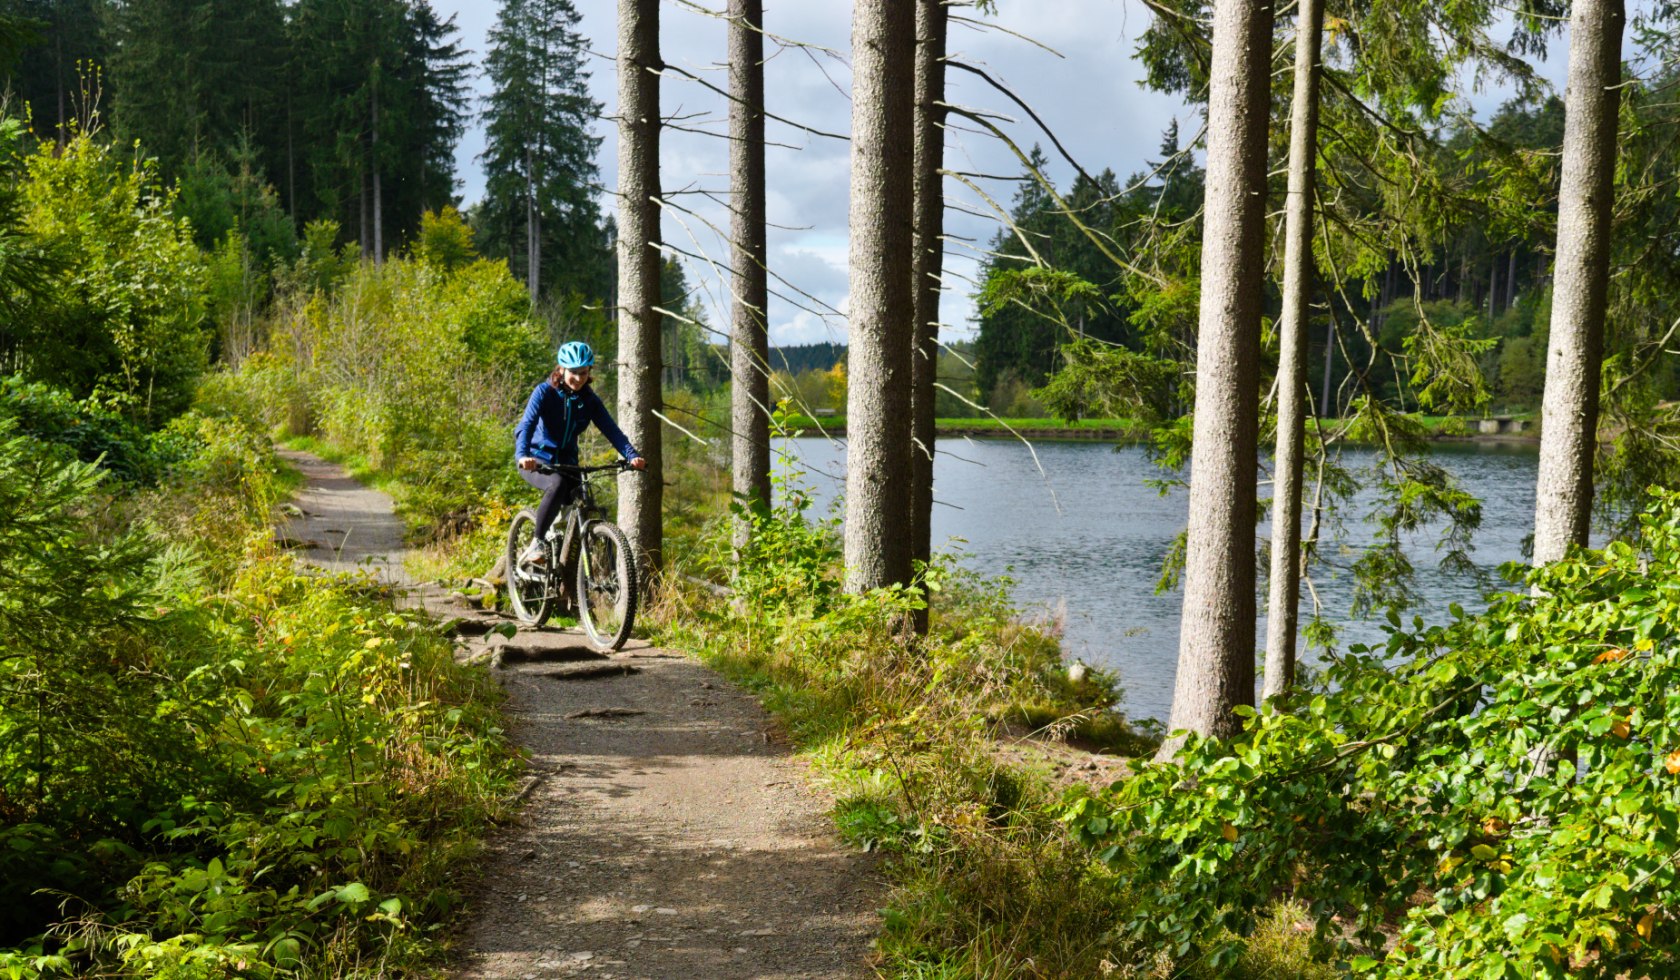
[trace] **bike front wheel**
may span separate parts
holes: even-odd
[[[534,511],[525,508],[515,516],[510,527],[506,548],[506,587],[510,609],[520,622],[538,626],[546,621],[552,609],[554,590],[551,585],[551,576],[548,570],[520,562],[519,558],[535,538],[536,523]]]
[[[597,522],[588,525],[583,535],[577,562],[577,596],[580,621],[594,645],[603,651],[615,651],[621,648],[631,632],[637,607],[638,593],[635,563],[628,540],[621,529],[611,523]]]

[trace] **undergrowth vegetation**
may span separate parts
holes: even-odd
[[[416,614],[399,611],[368,581],[310,576],[273,547],[267,521],[282,486],[268,442],[233,418],[193,411],[146,435],[94,408],[10,384],[0,419],[0,651],[0,872],[8,897],[0,909],[0,976],[76,975],[189,978],[408,974],[435,960],[458,895],[455,879],[488,820],[498,815],[514,758],[496,727],[494,685],[454,663],[450,644]]]
[[[1094,976],[1103,973],[1108,925],[1128,907],[1128,897],[1056,819],[1061,797],[1044,766],[1016,764],[995,751],[999,734],[1029,726],[1072,735],[1127,753],[1150,747],[1112,708],[1120,700],[1116,679],[1097,670],[1072,680],[1052,630],[1023,623],[999,583],[984,581],[943,560],[925,572],[920,587],[848,595],[842,590],[837,525],[808,516],[809,497],[791,477],[783,477],[776,508],[734,513],[752,523],[751,541],[738,556],[731,550],[729,518],[712,522],[705,546],[679,564],[656,611],[665,641],[689,650],[760,696],[835,790],[837,827],[850,843],[887,854],[897,888],[880,942],[881,968],[890,975],[955,977]],[[925,594],[932,596],[931,630],[924,640],[908,642],[897,628]],[[687,582],[727,579],[734,591],[727,601]]]
[[[491,487],[516,480],[511,469],[511,423],[551,358],[545,333],[530,317],[526,293],[502,265],[479,260],[454,268],[418,255],[377,264],[361,263],[296,280],[303,285],[281,295],[268,325],[268,344],[232,373],[210,379],[216,399],[238,405],[267,428],[296,435],[312,434],[396,482],[403,510],[413,526],[433,535],[451,535],[472,527]],[[329,288],[313,288],[324,277]]]
[[[1191,738],[1171,763],[1141,762],[1111,786],[1056,786],[1043,769],[998,753],[998,734],[1023,721],[1093,740],[1092,720],[1105,719],[1107,744],[1129,754],[1149,748],[1114,715],[1115,679],[1095,674],[1071,682],[1052,635],[1019,622],[999,588],[937,563],[922,581],[933,608],[930,636],[909,643],[895,627],[921,600],[920,588],[845,595],[835,526],[809,517],[801,488],[784,480],[776,509],[749,513],[754,536],[737,556],[724,523],[714,524],[710,549],[680,570],[715,580],[733,570],[729,600],[674,584],[663,600],[664,640],[684,646],[761,696],[834,789],[838,830],[856,846],[887,853],[896,889],[878,947],[884,973],[917,977],[1247,977],[1364,975],[1394,977],[1660,976],[1680,969],[1680,735],[1675,638],[1680,619],[1680,492],[1654,496],[1635,544],[1614,543],[1530,574],[1530,591],[1496,597],[1486,613],[1435,626],[1393,620],[1389,643],[1339,655],[1291,704],[1249,713],[1246,732],[1229,742]]]
[[[1190,740],[1178,757],[1071,805],[1065,819],[1136,896],[1132,908],[1114,924],[1116,935],[1159,958],[1230,965],[1273,895],[1291,895],[1309,917],[1317,957],[1370,977],[1484,978],[1672,976],[1680,969],[1680,739],[1680,493],[1662,492],[1641,519],[1638,544],[1616,542],[1529,573],[1533,591],[1499,596],[1484,614],[1404,630],[1396,617],[1386,647],[1353,649],[1326,668],[1322,690],[1301,696],[1293,711],[1250,711],[1245,732],[1230,742]]]

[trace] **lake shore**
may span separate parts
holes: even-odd
[[[1013,439],[987,438],[945,439],[935,457],[931,541],[969,572],[1008,576],[1015,608],[1054,624],[1067,655],[1120,674],[1128,718],[1168,718],[1176,673],[1183,599],[1176,590],[1159,591],[1163,558],[1173,550],[1188,513],[1187,487],[1169,482],[1142,445],[1084,440],[1047,440],[1028,447]],[[1484,512],[1471,560],[1495,583],[1502,563],[1522,560],[1522,543],[1532,526],[1538,455],[1532,446],[1508,441],[1454,439],[1434,443],[1433,459],[1482,502]],[[1374,530],[1363,518],[1380,505],[1381,486],[1367,475],[1382,462],[1379,451],[1368,446],[1345,446],[1340,461],[1357,486],[1326,533],[1324,553],[1335,560],[1314,570],[1314,587],[1321,614],[1336,627],[1339,651],[1355,643],[1381,646],[1387,639],[1384,619],[1351,616],[1358,583],[1345,566],[1371,542]],[[1433,522],[1404,535],[1404,546],[1415,566],[1416,613],[1429,622],[1448,622],[1453,602],[1468,610],[1482,608],[1482,583],[1438,564],[1439,526]],[[806,496],[811,516],[840,516],[834,505],[845,494],[845,441],[810,436],[781,444],[798,478],[788,485]],[[1261,524],[1256,538],[1269,539],[1270,524]],[[1265,636],[1264,621],[1256,621],[1256,635]],[[1256,465],[1256,485],[1265,474]]]

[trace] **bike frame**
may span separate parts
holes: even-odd
[[[628,463],[623,461],[603,466],[585,467],[563,464],[539,465],[536,472],[548,474],[564,472],[575,473],[580,477],[577,498],[565,507],[563,515],[549,530],[547,537],[552,543],[558,535],[560,542],[553,561],[549,563],[549,575],[559,577],[563,584],[567,579],[564,570],[569,568],[574,558],[574,549],[586,564],[588,554],[579,546],[589,525],[605,518],[605,513],[595,498],[592,477],[607,472],[620,472],[629,469]],[[563,531],[558,527],[564,523]]]

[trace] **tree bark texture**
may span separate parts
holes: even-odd
[[[908,525],[910,490],[911,295],[914,47],[916,0],[857,0],[853,15],[853,98],[849,232],[850,289],[847,416],[848,436],[844,550],[847,590],[853,593],[910,580],[912,550]]]
[[[1269,110],[1268,68],[1274,11],[1267,0],[1215,0],[1214,17],[1196,385],[1186,561],[1179,658],[1169,730],[1187,729],[1206,736],[1227,736],[1240,729],[1234,706],[1253,703],[1255,644],[1255,538],[1259,340],[1263,272],[1262,253],[1266,171],[1265,156]],[[1168,740],[1162,754],[1176,752],[1176,741]]]
[[[370,161],[372,196],[372,240],[373,256],[375,264],[382,264],[384,256],[382,198],[382,178],[380,164],[379,140],[380,130],[378,87],[377,79],[371,89],[371,142]]]
[[[732,491],[740,500],[770,502],[770,437],[769,348],[767,330],[767,273],[764,93],[762,0],[729,0],[729,63],[732,215],[731,220],[732,264],[735,270],[731,336],[731,367]],[[735,548],[745,546],[750,526],[742,520],[735,525]]]
[[[1269,580],[1267,657],[1263,692],[1268,699],[1282,695],[1293,686],[1295,677],[1301,559],[1301,518],[1304,433],[1307,402],[1307,332],[1314,270],[1312,245],[1321,36],[1323,15],[1322,0],[1299,0],[1298,8],[1285,238],[1285,264],[1280,332],[1277,433],[1275,452],[1271,563]]]
[[[1500,268],[1500,259],[1496,254],[1490,262],[1489,284],[1487,308],[1490,322],[1499,312],[1498,304],[1501,288],[1499,276]]]
[[[1318,408],[1320,417],[1327,418],[1336,417],[1338,407],[1335,401],[1336,393],[1332,385],[1336,353],[1336,316],[1332,313],[1326,320],[1324,367],[1321,389],[1321,396]]]
[[[1615,161],[1624,5],[1622,0],[1576,0],[1572,14],[1553,300],[1542,412],[1533,557],[1536,566],[1562,558],[1570,545],[1586,545],[1591,511],[1608,280],[1610,223]]]
[[[913,562],[925,563],[931,559],[931,516],[933,501],[936,390],[943,245],[943,161],[945,112],[940,106],[945,97],[945,56],[947,47],[948,11],[944,0],[917,0],[914,90],[913,213],[911,278],[913,311],[911,348],[912,426],[910,533]],[[918,634],[925,634],[929,622],[925,607],[913,617],[913,627]]]
[[[371,244],[370,231],[371,225],[369,195],[368,191],[369,183],[368,167],[372,164],[364,160],[367,166],[358,166],[359,175],[358,203],[359,213],[359,245],[361,257],[366,258],[371,254]]]
[[[67,116],[66,75],[63,52],[63,21],[56,4],[54,10],[55,57],[57,89],[57,113],[56,142],[61,154],[67,143],[68,135]]]
[[[540,289],[539,226],[534,157],[532,146],[527,145],[525,157],[526,223],[526,272],[528,295],[533,306],[538,302]]]
[[[618,522],[630,538],[645,573],[658,569],[662,548],[662,428],[656,412],[661,406],[661,316],[656,310],[661,298],[660,259],[659,97],[658,0],[619,0],[618,80],[619,84],[619,233],[618,244],[619,313],[619,425],[649,462],[644,472],[624,474],[619,481]]]

